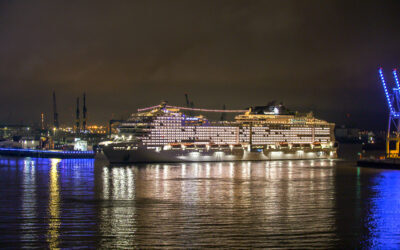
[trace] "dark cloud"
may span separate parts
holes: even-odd
[[[238,108],[264,104],[271,100],[282,100],[293,109],[307,110],[312,108],[320,117],[339,123],[344,123],[346,113],[351,114],[351,119],[357,126],[369,128],[383,127],[387,111],[376,70],[381,65],[385,67],[390,78],[389,70],[399,64],[399,3],[394,1],[169,1],[1,1],[0,6],[0,81],[2,88],[0,95],[0,122],[38,121],[42,111],[51,116],[51,95],[53,88],[57,92],[60,117],[61,122],[72,124],[75,96],[87,91],[90,122],[105,122],[113,116],[125,115],[139,107],[156,104],[162,99],[181,106],[184,102],[184,93],[188,93],[197,106]]]

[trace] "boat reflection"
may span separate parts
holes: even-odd
[[[21,241],[27,246],[34,243],[37,239],[37,219],[38,215],[37,206],[36,179],[36,167],[35,162],[30,159],[26,159],[23,161],[22,172],[22,184],[21,207],[21,213],[22,221],[20,226],[21,230]]]
[[[333,169],[327,161],[314,160],[297,162],[287,161],[264,162],[214,163],[154,164],[138,166],[103,166],[95,176],[97,182],[101,187],[99,196],[107,203],[101,207],[100,218],[100,232],[103,236],[114,235],[102,243],[106,247],[134,247],[139,245],[178,246],[185,247],[188,242],[201,240],[192,238],[192,235],[203,235],[201,243],[217,245],[226,239],[241,245],[240,235],[247,235],[255,248],[269,246],[265,240],[257,240],[258,235],[268,235],[287,234],[287,246],[295,246],[301,236],[308,236],[314,247],[324,247],[333,246],[335,239],[334,233],[327,233],[326,228],[335,228],[334,207],[334,191]],[[298,219],[303,216],[301,224]],[[289,227],[292,233],[286,232]]]
[[[47,241],[50,249],[58,248],[59,240],[59,230],[61,222],[60,213],[60,195],[59,180],[58,165],[61,160],[57,159],[51,159],[51,166],[49,176],[50,174],[49,183],[49,200],[48,211],[49,217],[47,237]]]
[[[131,247],[135,245],[136,219],[136,175],[137,169],[128,167],[126,168],[117,168],[101,167],[101,171],[99,173],[96,167],[95,179],[97,178],[96,183],[100,183],[101,187],[98,194],[99,198],[103,200],[103,204],[100,208],[99,215],[100,219],[98,229],[100,234],[104,236],[101,240],[101,246],[105,248],[112,248]]]

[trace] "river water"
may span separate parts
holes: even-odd
[[[398,248],[400,243],[400,171],[358,168],[353,160],[314,160],[224,163],[157,164],[122,166],[110,166],[104,160],[70,160],[15,158],[0,158],[0,247],[21,248],[25,247],[56,248],[86,247],[93,248],[196,248],[207,247],[230,248],[273,248]]]

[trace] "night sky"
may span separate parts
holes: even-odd
[[[265,104],[273,100],[282,101],[291,109],[303,111],[313,110],[316,116],[341,125],[345,123],[367,129],[384,129],[386,125],[387,107],[377,71],[379,66],[384,67],[388,83],[392,83],[391,68],[400,67],[400,1],[164,1],[0,1],[0,123],[29,123],[38,122],[43,111],[50,123],[52,114],[52,90],[56,90],[60,124],[73,124],[76,97],[86,91],[87,95],[89,124],[98,123],[106,124],[109,119],[125,117],[139,108],[157,104],[166,99],[172,105],[185,105],[185,92],[198,108],[221,108],[224,103],[229,110]]]

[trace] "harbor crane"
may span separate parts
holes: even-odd
[[[400,87],[399,80],[397,74],[397,70],[393,69],[392,73],[395,81],[395,86],[392,90],[392,92],[388,92],[388,87],[383,74],[383,69],[379,67],[379,73],[381,81],[387,101],[389,110],[389,115],[387,135],[386,142],[386,158],[395,159],[400,158]]]

